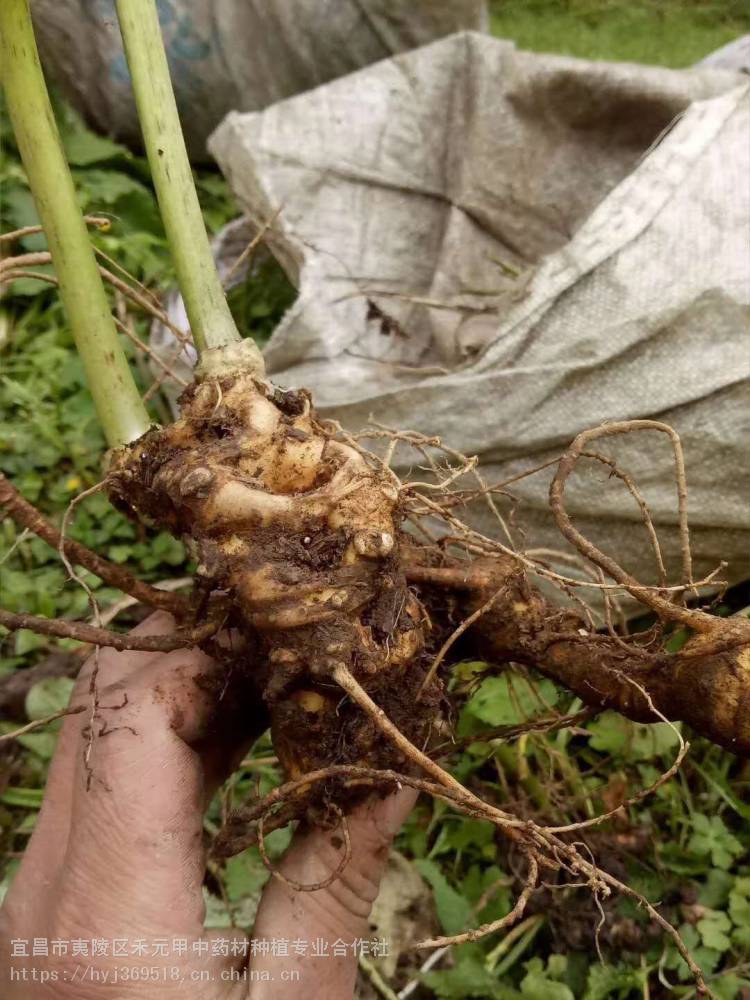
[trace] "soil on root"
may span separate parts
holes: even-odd
[[[433,680],[420,695],[429,660],[425,652],[432,624],[407,582],[401,567],[402,532],[399,488],[387,471],[335,436],[317,420],[307,392],[278,390],[252,371],[239,370],[194,383],[183,395],[181,418],[169,428],[154,430],[113,456],[109,479],[111,499],[133,518],[149,520],[185,540],[196,559],[201,592],[223,595],[228,623],[236,627],[253,654],[231,668],[248,671],[269,712],[275,748],[288,778],[336,763],[402,770],[408,763],[373,721],[345,696],[332,676],[343,664],[412,744],[424,745],[441,707],[441,684]],[[370,789],[342,793],[340,784],[333,795],[337,806]],[[331,789],[320,789],[318,799],[331,800]]]

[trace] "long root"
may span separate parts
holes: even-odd
[[[600,709],[612,709],[637,722],[653,722],[662,717],[688,723],[696,732],[739,755],[750,755],[750,621],[743,617],[725,619],[706,615],[711,627],[691,637],[677,653],[665,652],[656,632],[647,645],[615,635],[593,632],[575,608],[559,608],[531,584],[522,566],[508,556],[473,563],[470,567],[434,568],[413,563],[408,570],[409,579],[419,580],[427,591],[431,585],[442,590],[452,578],[459,605],[459,617],[470,623],[466,629],[469,650],[495,664],[518,663],[529,665],[571,690],[587,705]]]

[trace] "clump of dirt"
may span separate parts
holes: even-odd
[[[154,429],[113,456],[109,478],[111,500],[132,517],[167,529],[187,543],[198,564],[198,591],[225,598],[227,626],[240,629],[255,654],[244,661],[269,709],[275,748],[289,778],[332,764],[360,764],[377,768],[406,768],[406,760],[369,718],[347,700],[331,675],[342,663],[412,743],[423,745],[440,706],[441,688],[436,680],[417,698],[426,673],[425,649],[431,626],[426,611],[408,586],[399,561],[403,539],[399,484],[387,470],[349,444],[337,439],[332,429],[318,420],[306,391],[283,391],[268,383],[258,368],[244,365],[207,372],[182,394],[180,419],[166,429]]]

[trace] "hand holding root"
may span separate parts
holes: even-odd
[[[2,987],[6,1000],[93,1000],[111,992],[124,1000],[282,1000],[298,996],[301,989],[337,1000],[350,1000],[356,973],[355,955],[321,961],[250,954],[242,931],[205,932],[202,889],[206,865],[202,821],[205,804],[265,722],[262,712],[253,720],[253,703],[240,683],[225,691],[224,667],[196,649],[163,653],[101,651],[84,666],[70,705],[77,713],[66,719],[52,766],[40,818],[0,915],[0,950],[10,956],[12,939],[90,939],[145,941],[148,957],[56,956],[10,961],[17,978]],[[351,841],[349,864],[332,885],[302,897],[274,878],[264,892],[253,937],[336,941],[368,936],[367,920],[391,839],[413,804],[414,793],[407,789],[398,796],[363,803],[345,821]],[[338,867],[343,852],[340,830],[301,831],[280,864],[280,875],[306,883],[321,881]],[[168,633],[174,622],[159,612],[133,633],[141,638]],[[148,966],[158,978],[149,982],[114,981],[116,968]],[[185,955],[150,953],[154,941],[187,939]],[[230,941],[230,955],[210,951],[218,937]],[[199,940],[209,942],[207,956],[191,948]],[[32,969],[50,974],[46,983],[31,979]]]
[[[275,747],[290,777],[332,762],[367,762],[376,767],[400,766],[404,758],[342,701],[332,676],[341,665],[350,668],[414,742],[425,740],[440,696],[441,683],[434,681],[420,713],[412,710],[423,680],[424,646],[430,623],[416,595],[408,588],[400,559],[402,513],[397,480],[318,422],[305,391],[281,391],[266,381],[251,352],[239,352],[234,364],[227,364],[225,349],[218,369],[205,360],[202,376],[182,397],[182,418],[169,428],[153,431],[115,456],[109,477],[110,497],[132,516],[145,517],[188,541],[198,563],[199,582],[209,591],[232,594],[232,611],[227,623],[241,631],[257,651],[251,674],[270,710]]]
[[[611,707],[637,720],[682,719],[711,739],[741,753],[750,753],[750,623],[743,619],[726,621],[685,605],[685,595],[712,581],[692,580],[684,469],[678,437],[655,420],[606,425],[578,437],[559,462],[549,498],[553,517],[589,573],[588,580],[554,573],[543,561],[516,549],[492,499],[506,484],[486,486],[474,461],[422,435],[377,429],[361,435],[389,440],[384,460],[362,449],[358,441],[317,418],[305,391],[281,391],[267,381],[256,352],[246,345],[214,366],[209,355],[197,380],[182,396],[182,418],[165,430],[156,429],[114,455],[106,482],[111,499],[132,517],[156,524],[186,541],[198,563],[196,590],[181,643],[197,629],[225,626],[241,637],[241,651],[223,648],[212,638],[205,642],[227,675],[247,683],[269,710],[275,747],[289,781],[270,795],[235,812],[214,846],[218,856],[230,854],[263,837],[265,831],[303,817],[329,835],[345,812],[374,789],[384,793],[402,785],[438,796],[454,808],[494,823],[527,859],[527,881],[512,912],[500,921],[429,945],[476,938],[518,920],[545,869],[563,869],[601,896],[615,890],[633,897],[671,937],[694,975],[700,996],[710,994],[679,936],[649,902],[599,868],[559,834],[568,832],[517,819],[461,786],[431,755],[431,734],[449,726],[443,678],[455,643],[498,664],[526,663],[565,685],[596,709]],[[606,464],[637,502],[655,556],[659,584],[644,586],[576,531],[563,503],[566,479],[582,457]],[[637,430],[667,433],[674,449],[684,570],[681,585],[669,587],[650,513],[637,487],[612,459],[587,450],[595,439]],[[614,594],[625,591],[656,614],[656,626],[639,637],[616,632],[612,617]],[[396,446],[415,447],[433,471],[433,482],[401,484],[388,466]],[[465,523],[455,511],[473,499],[487,501],[509,543],[487,537]],[[342,832],[345,851],[315,886],[320,893],[341,882],[354,855],[352,832]],[[606,632],[598,630],[577,589],[595,587],[604,595]],[[663,636],[675,624],[693,633],[678,654],[664,651]],[[533,584],[536,576],[562,590],[566,604],[557,606]],[[288,890],[301,880],[281,869],[276,878]],[[447,605],[460,624],[451,632],[442,620]],[[126,644],[99,631],[93,642]],[[469,475],[479,484],[472,492],[461,485]],[[164,636],[159,647],[172,649],[178,640]],[[688,744],[663,779],[679,768]],[[436,450],[449,460],[448,469],[434,458]],[[434,521],[442,522],[442,539],[433,534]]]

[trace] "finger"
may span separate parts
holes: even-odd
[[[76,684],[76,692],[85,695],[89,691],[92,675],[96,674],[97,685],[104,689],[108,684],[122,682],[130,675],[158,661],[164,654],[159,652],[129,651],[117,651],[110,647],[101,647],[98,651],[87,659],[78,676]],[[176,623],[172,615],[164,611],[158,611],[153,613],[131,630],[131,634],[144,636],[167,635],[175,631]]]
[[[161,745],[173,733],[181,740],[205,744],[210,767],[210,789],[203,787],[198,814],[234,759],[227,744],[233,728],[219,725],[217,706],[227,686],[220,678],[222,668],[199,650],[180,650],[170,654],[101,650],[85,664],[76,686],[72,704],[85,708],[83,713],[66,719],[49,775],[45,798],[35,831],[17,877],[16,898],[28,901],[35,895],[22,890],[27,880],[51,890],[69,849],[76,784],[89,790],[79,802],[79,810],[91,810],[91,822],[100,821],[105,812],[99,800],[112,787],[119,789],[121,799],[139,799],[141,780],[148,780],[152,761],[160,761]],[[159,776],[168,781],[170,773],[178,784],[201,787],[201,759],[194,754],[184,753],[179,767],[163,767]],[[162,634],[175,627],[171,616],[158,612],[137,628],[139,634]],[[172,741],[172,751],[165,759],[174,763],[179,755],[180,744]],[[212,730],[222,736],[210,751]],[[165,799],[170,800],[171,789],[164,789]],[[133,835],[138,837],[139,823],[134,824]],[[123,753],[130,765],[123,769]],[[247,743],[257,734],[246,733]]]
[[[123,652],[103,648],[89,658],[80,671],[71,700],[71,706],[82,706],[88,714],[71,716],[63,724],[49,772],[44,798],[34,832],[23,858],[19,879],[26,870],[45,887],[56,875],[67,847],[71,818],[75,772],[82,744],[82,731],[89,723],[94,696],[106,706],[127,694],[127,678],[135,672],[152,670],[163,653]],[[173,616],[157,611],[132,631],[137,634],[161,634],[173,631],[175,626]],[[91,692],[92,677],[96,680],[96,692]]]
[[[354,809],[347,820],[352,851],[351,860],[338,879],[326,888],[313,892],[301,892],[275,879],[271,880],[264,891],[253,931],[253,938],[270,939],[277,937],[351,941],[368,933],[367,919],[376,896],[392,840],[413,807],[417,796],[410,788],[392,795],[367,801]],[[297,981],[292,977],[285,983],[263,981],[263,972],[273,973],[273,960],[266,955],[251,959],[251,972],[255,977],[251,1000],[291,1000],[299,995],[299,983],[304,982],[306,992],[333,1000],[351,1000],[356,979],[357,961],[352,949],[347,949],[347,955],[333,955],[325,960],[307,964],[299,957],[289,959],[290,967],[300,973]],[[343,848],[342,830],[318,830],[298,835],[279,866],[282,874],[308,886],[322,881],[340,864]]]
[[[35,831],[25,853],[24,863],[33,869],[44,882],[56,870],[65,849],[70,824],[76,756],[80,745],[81,716],[67,718],[62,727],[55,752],[49,771],[43,804],[38,817]],[[162,654],[154,653],[130,652],[120,653],[112,649],[103,648],[87,659],[79,673],[71,700],[71,706],[84,706],[92,696],[91,681],[95,671],[97,688],[121,685],[131,672],[149,667]],[[172,616],[164,612],[156,612],[132,631],[137,634],[160,634],[173,631],[175,626]]]
[[[32,855],[39,851],[47,855],[52,843],[55,857],[49,864],[54,865],[65,844],[65,833],[69,826],[77,755],[81,752],[81,733],[93,720],[95,732],[112,730],[116,713],[146,696],[161,702],[172,726],[181,738],[190,744],[206,738],[211,728],[218,731],[223,744],[227,727],[206,725],[217,712],[216,693],[223,682],[219,679],[222,669],[199,650],[180,650],[172,654],[102,649],[87,660],[79,674],[70,706],[84,709],[85,719],[81,715],[65,720],[49,775],[44,804],[32,845]],[[133,630],[134,635],[168,634],[176,627],[172,615],[158,611]],[[211,759],[212,775],[220,772],[217,763]]]
[[[398,792],[384,797],[372,797],[355,807],[345,819],[351,846],[351,858],[339,877],[326,890],[326,899],[319,893],[305,894],[314,909],[320,902],[331,912],[340,914],[345,924],[353,918],[364,925],[378,891],[381,877],[393,839],[414,806],[419,793],[407,787]],[[306,830],[296,837],[282,864],[283,873],[301,883],[310,884],[324,880],[340,864],[342,852],[342,830]],[[294,896],[287,890],[287,897],[290,901]]]
[[[70,830],[57,887],[59,898],[78,902],[95,897],[99,922],[115,933],[124,916],[133,915],[141,927],[151,925],[164,934],[197,933],[203,920],[201,889],[204,872],[202,844],[203,778],[200,760],[173,729],[181,708],[178,700],[158,696],[159,689],[183,684],[189,689],[189,675],[194,666],[192,655],[185,662],[160,664],[152,689],[139,687],[138,677],[129,679],[127,687],[132,700],[119,710],[101,713],[92,726],[81,723],[75,766]],[[164,927],[165,899],[170,902]]]
[[[354,808],[348,818],[354,849],[353,860],[362,859],[365,863],[370,856],[381,857],[383,853],[387,854],[393,839],[411,812],[418,797],[418,792],[410,788],[403,788],[397,793],[381,797],[373,796]]]
[[[141,920],[154,920],[160,934],[201,932],[204,915],[202,888],[205,871],[203,812],[211,789],[207,783],[202,752],[217,770],[223,752],[227,761],[239,737],[252,740],[258,732],[248,732],[251,718],[238,699],[226,667],[198,650],[176,650],[128,674],[124,682],[110,683],[100,696],[100,710],[93,726],[83,725],[74,778],[72,822],[63,864],[64,884],[58,883],[61,893],[91,891],[103,878],[107,889],[99,891],[98,909],[107,922],[116,920],[118,913],[138,913]],[[169,913],[164,913],[164,899],[170,899]],[[129,699],[115,698],[120,689]]]

